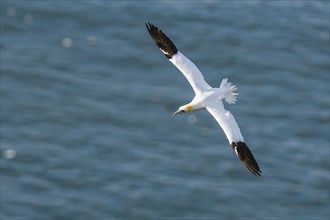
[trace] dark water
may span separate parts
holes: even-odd
[[[194,1],[174,2],[126,1],[1,1],[1,219],[218,219],[329,219],[329,1],[310,1],[222,1],[201,3]],[[235,105],[225,105],[236,117],[246,141],[260,164],[263,174],[261,178],[251,175],[235,156],[218,124],[205,110],[175,117],[171,114],[193,97],[192,89],[181,74],[157,49],[143,25],[149,20],[163,29],[173,40],[181,51],[196,63],[212,86],[218,86],[222,78],[226,77],[237,86],[240,94]]]

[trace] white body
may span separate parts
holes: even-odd
[[[230,104],[234,104],[236,100],[237,93],[234,93],[236,87],[227,82],[227,79],[223,79],[221,83],[219,88],[212,88],[204,79],[203,75],[195,65],[179,51],[169,60],[181,71],[188,81],[192,87],[195,93],[195,97],[191,102],[192,110],[196,110],[206,108],[216,120],[222,128],[228,139],[230,143],[239,141],[244,142],[242,135],[238,126],[233,116],[229,111],[225,110],[222,100],[226,100]],[[184,107],[180,110],[184,110]]]

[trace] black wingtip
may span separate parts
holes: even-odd
[[[147,29],[150,35],[159,48],[164,54],[168,59],[171,59],[173,55],[175,55],[178,51],[176,47],[172,41],[157,27],[152,24],[153,23],[148,22],[146,23],[145,24]]]
[[[148,30],[148,32],[151,28],[151,26],[153,26],[149,21],[145,23],[145,25]]]
[[[233,142],[230,144],[236,153],[238,157],[244,164],[249,171],[253,174],[257,176],[261,176],[262,171],[261,171],[259,166],[252,153],[248,147],[244,142]]]

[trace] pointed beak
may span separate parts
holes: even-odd
[[[174,111],[173,115],[181,114],[184,113],[184,110],[179,110],[175,112]]]

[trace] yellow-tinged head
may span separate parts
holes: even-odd
[[[189,104],[187,104],[182,106],[177,110],[179,111],[176,111],[173,115],[181,114],[186,112],[190,112],[194,110],[193,107],[193,105]]]

